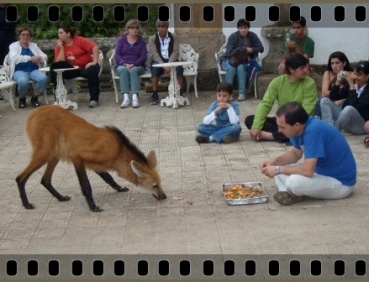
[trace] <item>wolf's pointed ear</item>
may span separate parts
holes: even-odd
[[[154,152],[153,150],[149,152],[147,156],[148,161],[150,166],[152,167],[156,167],[157,163],[157,160],[155,150]]]
[[[147,178],[147,173],[146,175],[143,171],[144,169],[142,165],[137,162],[133,160],[131,162],[131,166],[132,170],[138,177],[143,178]]]

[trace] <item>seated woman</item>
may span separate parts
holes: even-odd
[[[120,87],[123,98],[121,105],[121,108],[126,108],[131,104],[131,100],[129,96],[130,92],[132,96],[132,108],[139,108],[138,94],[139,96],[139,76],[145,72],[145,63],[147,56],[147,52],[146,43],[140,34],[140,26],[139,21],[135,19],[131,19],[126,23],[125,32],[122,36],[118,38],[115,50],[116,72],[120,79]]]
[[[58,34],[58,40],[54,50],[55,62],[50,67],[50,74],[51,80],[56,88],[56,73],[54,69],[78,67],[79,69],[63,72],[63,79],[72,79],[78,77],[83,77],[87,79],[90,96],[89,108],[94,108],[98,106],[100,90],[100,82],[99,75],[100,67],[98,63],[99,55],[99,46],[95,43],[88,39],[80,36],[76,36],[76,31],[73,27],[67,26],[59,27]]]
[[[331,115],[329,119],[333,120],[333,125],[340,130],[351,133],[355,135],[362,135],[369,132],[369,61],[361,61],[356,66],[353,72],[346,74],[349,86],[349,94],[342,106],[335,111],[327,112],[324,113],[325,108],[322,107],[322,115]]]
[[[226,51],[220,59],[220,64],[222,69],[227,72],[225,76],[225,81],[233,85],[234,78],[237,73],[238,81],[238,100],[242,101],[246,99],[247,80],[246,79],[247,75],[246,70],[246,64],[240,64],[236,67],[229,64],[229,56],[233,53],[237,51],[241,51],[247,56],[251,58],[256,58],[258,54],[263,52],[264,48],[260,40],[255,33],[249,31],[250,27],[250,23],[244,19],[240,19],[237,23],[238,30],[230,35],[227,42],[226,47]]]
[[[31,103],[33,107],[37,107],[40,105],[38,99],[39,95],[46,89],[48,82],[48,78],[45,73],[38,70],[41,62],[47,61],[47,55],[34,43],[30,41],[31,35],[31,30],[26,27],[21,27],[18,29],[19,41],[12,43],[9,47],[9,56],[11,63],[11,67],[10,76],[18,83],[19,101],[19,108],[26,108],[26,98],[25,96],[28,90],[29,82],[33,81],[35,84],[34,94],[31,98]]]
[[[349,93],[349,85],[347,80],[346,75],[352,72],[352,68],[346,55],[343,52],[337,51],[332,53],[329,57],[328,61],[327,68],[323,75],[322,88],[322,97],[319,99],[316,110],[316,114],[321,116],[321,119],[333,125],[333,121],[331,117],[335,115],[333,112],[337,112],[337,116],[338,115],[343,106],[344,100],[348,97]],[[322,114],[321,106],[324,108],[324,114]]]

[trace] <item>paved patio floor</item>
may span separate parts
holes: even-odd
[[[290,206],[282,206],[275,202],[272,196],[276,191],[274,181],[261,174],[258,167],[261,161],[278,156],[290,147],[272,142],[253,142],[243,122],[247,114],[253,114],[259,101],[251,97],[240,104],[243,131],[239,142],[227,145],[209,144],[198,145],[195,141],[195,126],[201,122],[206,110],[215,97],[215,92],[200,92],[197,99],[192,92],[189,96],[191,105],[175,109],[149,105],[149,94],[140,95],[141,106],[137,109],[122,109],[115,102],[113,91],[101,92],[100,107],[93,109],[88,108],[88,94],[82,93],[77,97],[68,96],[79,103],[79,109],[74,112],[97,126],[113,125],[121,129],[145,154],[152,150],[156,150],[163,187],[168,198],[159,202],[144,190],[114,175],[117,182],[130,188],[128,193],[117,193],[101,180],[96,174],[89,172],[95,203],[105,210],[99,214],[90,211],[80,190],[73,166],[60,162],[54,173],[53,183],[62,194],[72,196],[70,202],[59,202],[39,183],[44,167],[32,175],[26,186],[29,199],[37,208],[33,210],[27,210],[22,207],[15,180],[16,176],[28,163],[31,151],[24,131],[24,121],[33,108],[19,109],[14,113],[7,101],[0,101],[0,217],[0,252],[2,261],[12,258],[23,259],[21,255],[47,257],[78,257],[103,256],[110,261],[117,256],[128,255],[128,261],[141,257],[182,259],[187,257],[196,261],[207,257],[222,261],[227,258],[243,259],[247,256],[255,260],[267,261],[275,256],[283,261],[290,256],[307,262],[316,257],[322,259],[343,257],[348,260],[346,267],[352,277],[356,258],[365,260],[369,251],[369,196],[368,192],[369,180],[368,168],[369,160],[369,149],[363,146],[364,136],[345,135],[354,153],[358,167],[358,181],[353,194],[347,199],[331,201],[321,200],[309,200]],[[265,204],[234,206],[227,205],[221,191],[221,183],[256,181],[262,182],[269,196],[269,201]],[[262,269],[255,277],[270,277]],[[216,270],[215,276],[224,277],[224,272]],[[204,277],[196,272],[200,268],[193,272],[194,277]],[[0,277],[8,277],[2,269]],[[155,279],[161,275],[152,274]],[[128,263],[125,272],[129,273]],[[333,274],[328,270],[327,277]]]

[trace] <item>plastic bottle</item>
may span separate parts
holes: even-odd
[[[286,31],[286,37],[285,35],[286,41],[286,42],[290,41],[290,35],[288,31]]]

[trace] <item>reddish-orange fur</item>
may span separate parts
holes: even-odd
[[[43,165],[48,163],[41,182],[51,193],[61,201],[70,199],[59,194],[51,184],[52,173],[59,160],[70,162],[75,166],[82,190],[91,209],[100,210],[93,201],[91,188],[85,171],[85,167],[96,172],[109,184],[118,191],[125,191],[129,189],[120,187],[112,178],[107,171],[116,171],[118,175],[152,192],[157,199],[165,199],[166,196],[160,185],[161,180],[156,167],[157,162],[155,152],[151,151],[146,158],[141,151],[134,145],[117,129],[113,127],[97,127],[73,113],[53,104],[52,106],[43,106],[34,110],[29,116],[26,123],[26,131],[33,150],[31,161],[25,169],[20,173],[16,179],[23,204],[27,208],[33,208],[33,205],[29,203],[25,192],[25,184],[31,174]]]

